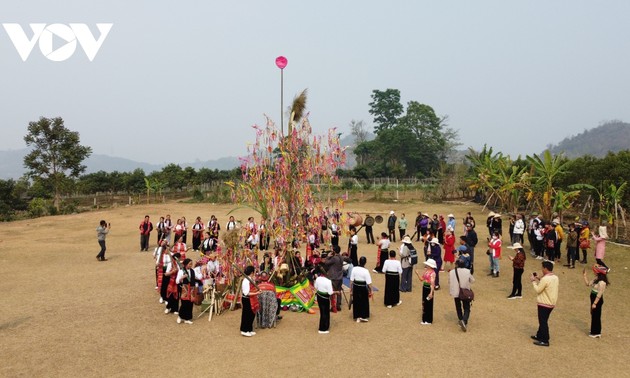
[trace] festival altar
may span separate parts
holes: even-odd
[[[281,298],[281,306],[289,306],[294,304],[300,306],[306,310],[309,310],[313,306],[315,299],[315,290],[307,278],[301,283],[299,283],[289,288],[280,286],[276,286],[276,294]]]

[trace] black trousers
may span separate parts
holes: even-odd
[[[320,313],[319,331],[328,331],[330,326],[330,297],[321,295],[322,294],[317,293],[317,300]]]
[[[422,300],[422,322],[433,323],[433,298],[428,299],[429,293],[430,295],[431,290],[430,286],[423,285]]]
[[[98,252],[97,258],[102,259],[104,259],[105,258],[106,246],[105,240],[99,240],[98,242],[101,248],[99,254]]]
[[[141,250],[144,250],[149,248],[149,239],[150,235],[148,234],[141,234],[140,236],[140,240]]]
[[[392,229],[389,229],[389,237],[391,241],[396,242],[396,233],[394,228],[390,228]]]
[[[254,312],[252,311],[251,304],[249,297],[243,296],[242,299],[242,312],[240,330],[242,332],[253,332],[253,323],[255,316]]]
[[[604,299],[605,298],[601,297],[597,304],[595,309],[592,309],[592,305],[596,298],[597,294],[592,292],[590,296],[591,310],[591,322],[590,335],[601,335],[601,319],[602,307],[604,303]]]
[[[525,269],[521,268],[513,268],[513,284],[512,291],[510,295],[513,296],[521,296],[522,294],[522,275]]]
[[[375,240],[373,234],[373,230],[371,226],[366,226],[365,229],[366,234],[367,244],[374,244],[375,242]]]
[[[462,300],[459,298],[454,298],[457,315],[459,320],[463,320],[466,325],[468,322],[469,317],[470,313],[470,301],[468,300]]]
[[[400,239],[401,241],[404,237],[406,233],[406,229],[400,229],[399,227],[399,233]]]
[[[538,340],[538,341],[549,342],[550,337],[549,333],[548,320],[553,309],[554,308],[545,307],[538,304],[538,315],[539,327],[536,335]]]

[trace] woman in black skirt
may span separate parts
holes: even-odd
[[[179,309],[179,315],[177,319],[178,324],[182,322],[182,320],[187,324],[193,324],[192,320],[193,302],[193,291],[196,290],[197,284],[194,271],[192,268],[192,259],[185,259],[182,265],[184,269],[178,270],[176,282],[180,287],[180,297],[181,303]]]
[[[369,272],[365,267],[367,257],[363,256],[359,260],[359,266],[353,268],[350,278],[351,285],[350,290],[352,298],[353,308],[353,318],[358,322],[368,322],[370,313],[369,304],[369,296],[371,292],[371,277]]]
[[[391,308],[402,303],[400,300],[400,294],[399,290],[400,284],[400,274],[402,274],[401,262],[396,259],[396,251],[392,249],[389,253],[389,259],[385,261],[382,268],[383,272],[386,276],[385,283],[385,288],[384,303],[387,308]]]
[[[252,283],[254,279],[255,268],[252,266],[247,266],[244,271],[245,276],[242,281],[242,312],[240,330],[242,336],[250,337],[256,334],[253,330],[253,322],[255,318],[255,313],[252,308],[251,298],[259,293],[258,292]],[[249,280],[246,278],[249,277]]]

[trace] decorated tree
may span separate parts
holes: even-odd
[[[281,135],[275,124],[267,117],[266,126],[253,125],[256,135],[256,141],[248,147],[248,156],[241,159],[242,180],[238,183],[232,182],[227,183],[232,187],[235,202],[251,208],[260,214],[272,236],[285,250],[290,246],[293,240],[306,231],[298,216],[306,209],[310,213],[318,216],[323,213],[325,206],[334,205],[329,196],[325,199],[325,190],[338,181],[335,171],[344,164],[346,158],[345,151],[339,144],[339,135],[334,129],[330,129],[326,137],[314,136],[305,110],[306,104],[306,90],[293,100],[287,135]],[[334,199],[337,207],[343,205],[343,199]],[[317,223],[318,217],[313,217]]]

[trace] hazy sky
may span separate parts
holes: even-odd
[[[463,147],[479,148],[485,143],[513,156],[541,152],[545,146],[614,118],[630,123],[630,1],[504,1],[262,1],[258,0],[224,1],[30,1],[3,1],[0,6],[0,23],[19,23],[31,38],[29,23],[86,23],[98,38],[96,23],[114,23],[94,61],[90,62],[79,45],[74,55],[64,62],[48,61],[36,44],[27,61],[23,62],[4,29],[0,27],[0,150],[22,149],[28,123],[41,117],[61,116],[69,129],[80,132],[82,143],[93,147],[93,152],[153,163],[194,161],[245,154],[246,144],[255,140],[251,124],[264,124],[264,112],[279,122],[280,72],[273,61],[281,54],[290,60],[284,72],[285,106],[303,88],[309,89],[308,109],[315,132],[322,133],[332,126],[347,134],[350,120],[364,120],[371,130],[373,125],[368,106],[372,89],[398,88],[404,104],[412,99],[432,106],[438,115],[449,115],[449,126],[458,130]]]

